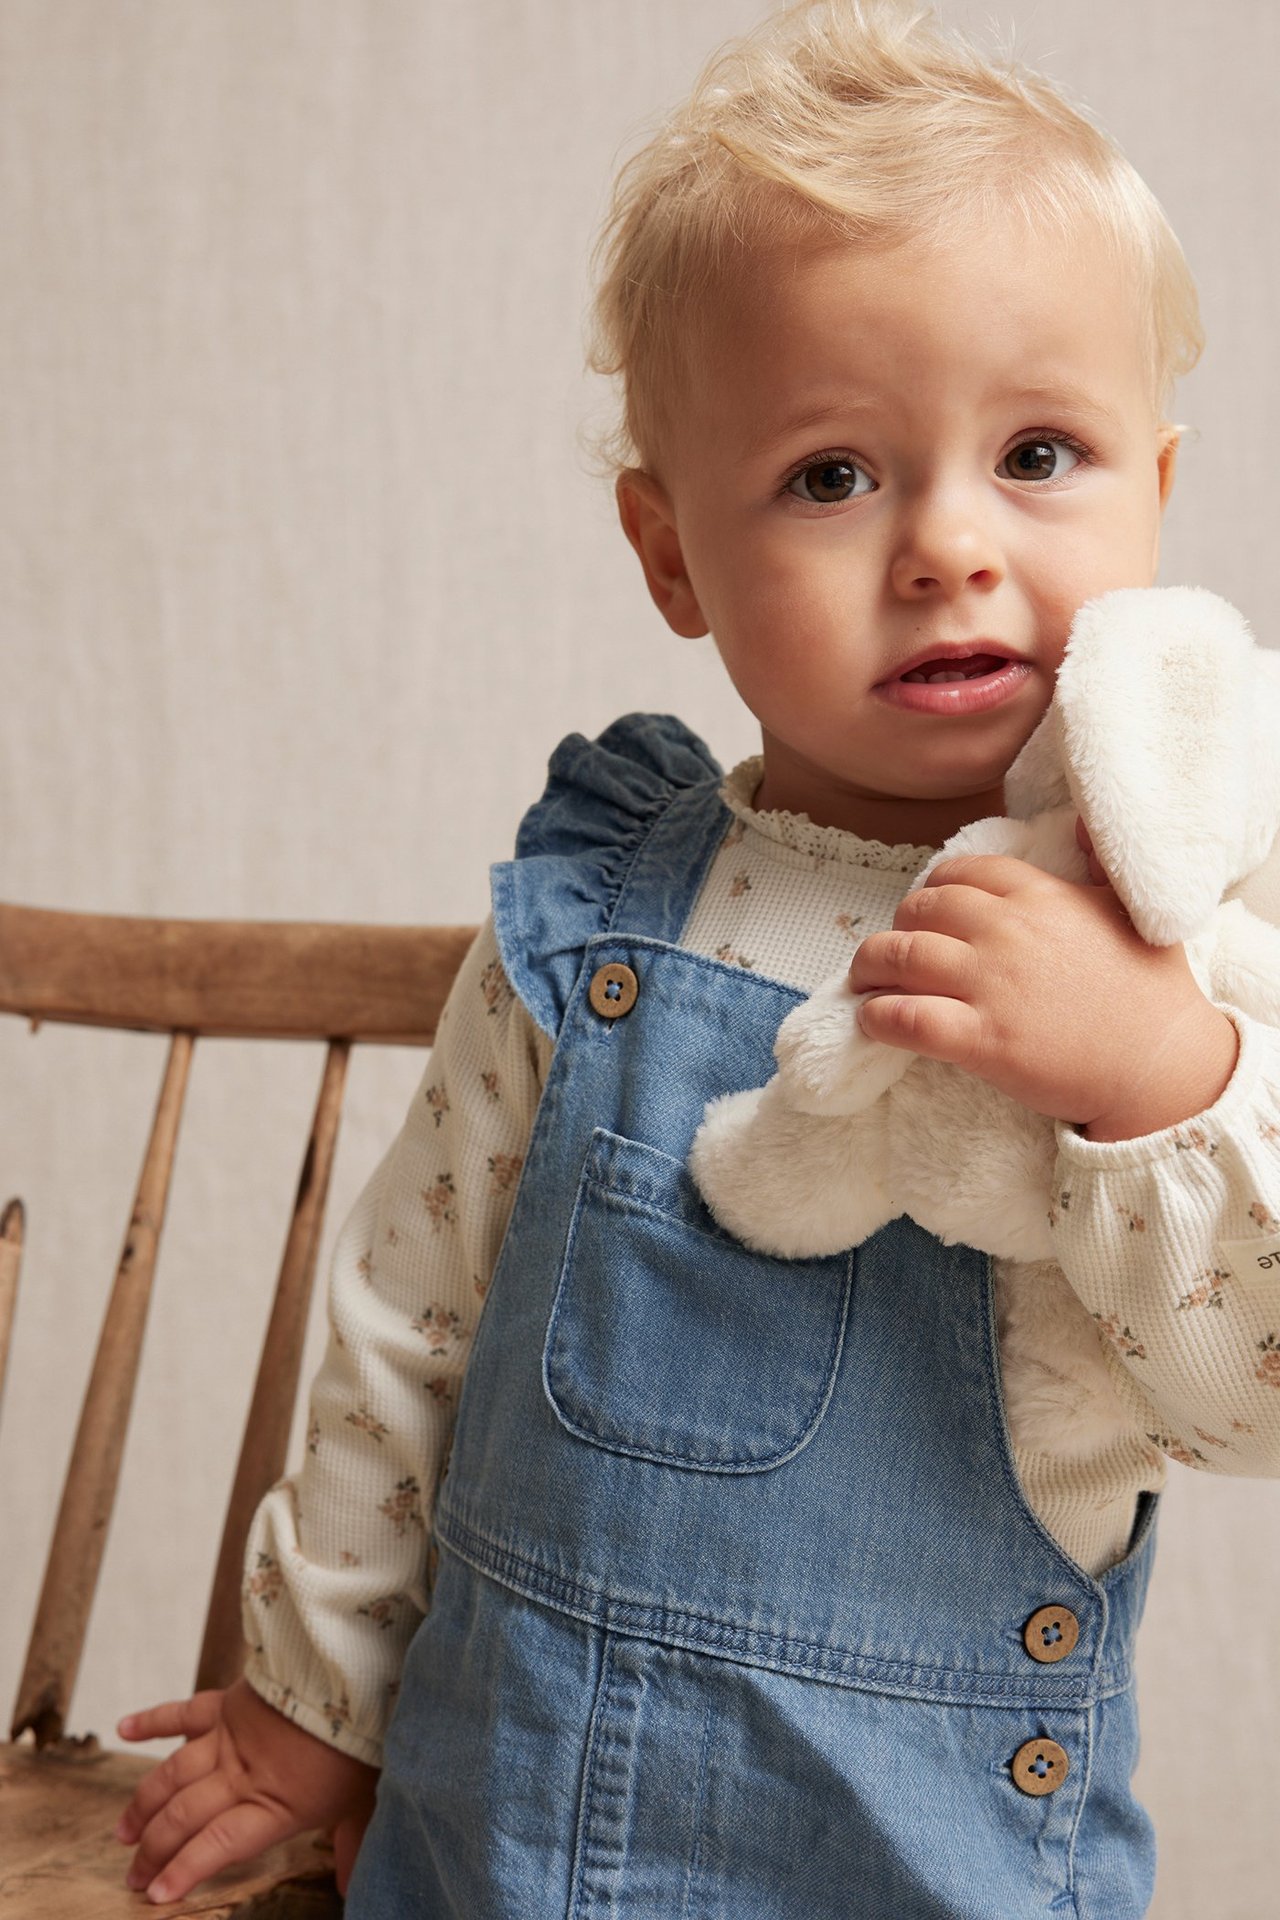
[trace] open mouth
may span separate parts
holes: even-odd
[[[898,677],[902,682],[920,684],[939,684],[979,678],[999,671],[1008,664],[1007,657],[979,654],[962,659],[927,661]]]
[[[975,650],[972,654],[928,657],[873,688],[876,699],[913,714],[938,716],[952,720],[989,713],[1016,698],[1033,677],[1033,665],[1021,658]]]

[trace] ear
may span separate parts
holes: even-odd
[[[1181,437],[1186,428],[1182,425],[1165,424],[1157,430],[1157,458],[1159,502],[1162,513],[1167,505],[1173,486]]]
[[[1158,503],[1159,509],[1154,529],[1151,562],[1151,578],[1155,579],[1160,566],[1163,517],[1172,491],[1177,461],[1177,454],[1183,427],[1166,423],[1156,428],[1156,452]]]
[[[710,632],[685,567],[674,508],[665,489],[654,477],[638,469],[628,469],[619,474],[615,491],[622,527],[639,558],[652,599],[672,629],[683,637],[696,638]]]
[[[1203,928],[1225,891],[1259,865],[1280,828],[1280,781],[1272,745],[1280,724],[1280,663],[1256,646],[1244,617],[1220,597],[1197,587],[1117,589],[1085,604],[1075,617],[1055,689],[1071,796],[1083,816],[1098,856],[1142,937],[1154,946],[1184,941]]]

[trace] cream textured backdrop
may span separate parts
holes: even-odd
[[[484,911],[486,862],[504,853],[554,740],[634,707],[676,708],[730,760],[751,748],[753,733],[705,643],[676,642],[650,605],[606,491],[589,476],[574,436],[600,397],[580,370],[587,253],[615,161],[716,44],[759,16],[748,0],[69,0],[0,0],[0,898],[49,906],[177,915],[473,920]],[[1163,580],[1207,583],[1235,600],[1270,639],[1277,588],[1274,451],[1280,396],[1274,340],[1280,17],[1269,0],[1233,0],[1209,14],[1190,0],[942,0],[944,13],[977,29],[1017,21],[1023,56],[1050,69],[1116,132],[1170,211],[1201,283],[1210,348],[1178,404],[1193,424],[1167,526]],[[75,1720],[104,1731],[121,1709],[186,1689],[237,1419],[321,1060],[313,1049],[253,1050],[226,1043],[198,1048],[136,1418]],[[1273,1913],[1280,1487],[1174,1472],[1142,1652],[1143,1792],[1162,1836],[1158,1920],[1262,1920]],[[163,1055],[160,1040],[0,1027],[0,1195],[21,1191],[30,1206],[29,1248],[0,1446],[0,1694],[11,1688],[103,1291],[116,1256]],[[324,1247],[408,1103],[421,1062],[390,1050],[357,1062]]]

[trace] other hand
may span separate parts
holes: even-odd
[[[243,1678],[225,1691],[207,1691],[125,1716],[117,1730],[125,1741],[182,1735],[186,1742],[144,1777],[116,1827],[116,1838],[137,1848],[125,1883],[158,1904],[181,1898],[213,1873],[248,1859],[296,1833],[319,1827],[332,1828],[339,1890],[344,1893],[360,1840],[372,1812],[378,1771],[313,1736],[265,1702]]]

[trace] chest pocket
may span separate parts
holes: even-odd
[[[707,1472],[751,1473],[779,1466],[798,1452],[815,1433],[831,1395],[840,1361],[852,1285],[853,1255],[786,1263],[753,1253],[718,1228],[681,1162],[645,1145],[597,1128],[583,1168],[544,1351],[543,1385],[559,1419],[575,1435],[606,1449],[674,1466]]]

